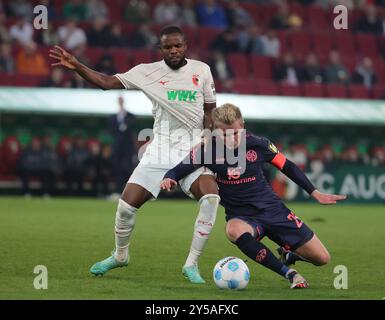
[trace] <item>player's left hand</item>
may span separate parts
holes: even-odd
[[[167,178],[162,181],[160,186],[162,190],[164,190],[171,191],[177,184],[177,182],[176,181],[169,178]]]
[[[320,191],[316,190],[315,189],[311,195],[314,199],[315,199],[321,204],[335,204],[338,202],[336,201],[344,200],[348,197],[345,195],[338,195],[321,193]]]

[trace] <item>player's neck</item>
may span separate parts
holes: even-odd
[[[167,65],[170,68],[174,70],[177,70],[181,68],[187,64],[187,60],[185,59],[183,59],[178,65],[174,66],[170,65],[165,59],[164,61]]]

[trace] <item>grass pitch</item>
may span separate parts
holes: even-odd
[[[232,255],[247,259],[244,255],[226,239],[224,232],[224,209],[219,210],[216,224],[200,263],[201,272],[207,283],[203,285],[192,285],[181,276],[181,269],[189,249],[197,208],[196,203],[190,200],[171,201],[161,200],[150,202],[139,211],[131,248],[131,260],[128,267],[113,270],[102,277],[92,277],[88,269],[93,263],[107,257],[113,248],[114,239],[113,230],[116,203],[93,199],[48,199],[0,198],[0,299],[236,299],[383,299],[385,295],[385,206],[344,205],[328,206],[292,203],[288,206],[314,230],[330,251],[332,259],[328,266],[318,267],[299,262],[295,267],[309,280],[310,288],[305,290],[289,290],[287,281],[249,259],[247,263],[251,273],[251,281],[244,291],[224,291],[217,288],[212,279],[212,268],[219,259]],[[33,272],[35,265],[45,265],[48,270],[48,290],[34,290],[33,281],[36,276]],[[333,283],[337,274],[332,271],[337,264],[348,267],[348,290],[335,290]],[[265,238],[263,242],[275,251],[276,245]]]

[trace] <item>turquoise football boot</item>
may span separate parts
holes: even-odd
[[[108,271],[119,267],[126,267],[128,264],[129,258],[129,254],[127,258],[124,262],[120,262],[116,260],[114,256],[114,252],[112,252],[110,257],[102,261],[95,263],[90,269],[90,271],[94,276],[103,275]]]
[[[182,273],[191,283],[198,284],[204,284],[205,282],[205,281],[201,276],[197,265],[193,265],[191,266],[184,266],[182,269]]]

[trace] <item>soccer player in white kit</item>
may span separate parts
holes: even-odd
[[[158,196],[161,182],[165,173],[185,158],[193,146],[201,141],[201,132],[204,128],[212,129],[211,110],[216,107],[216,94],[213,80],[209,66],[203,62],[187,59],[185,55],[187,47],[182,30],[174,25],[163,29],[160,35],[160,51],[164,60],[147,64],[140,64],[125,73],[111,76],[97,72],[80,63],[75,57],[58,46],[50,51],[50,57],[58,61],[51,66],[63,66],[76,72],[86,80],[103,89],[140,89],[153,103],[154,127],[154,137],[127,183],[118,204],[115,222],[115,248],[110,257],[93,265],[90,270],[92,274],[101,275],[114,268],[127,266],[130,257],[128,248],[135,222],[137,210],[147,201]],[[198,269],[198,259],[202,252],[215,222],[219,202],[218,189],[215,178],[210,170],[203,167],[180,181],[181,188],[187,194],[198,200],[199,212],[195,222],[193,236],[189,254],[182,270],[183,275],[193,283],[205,283]]]

